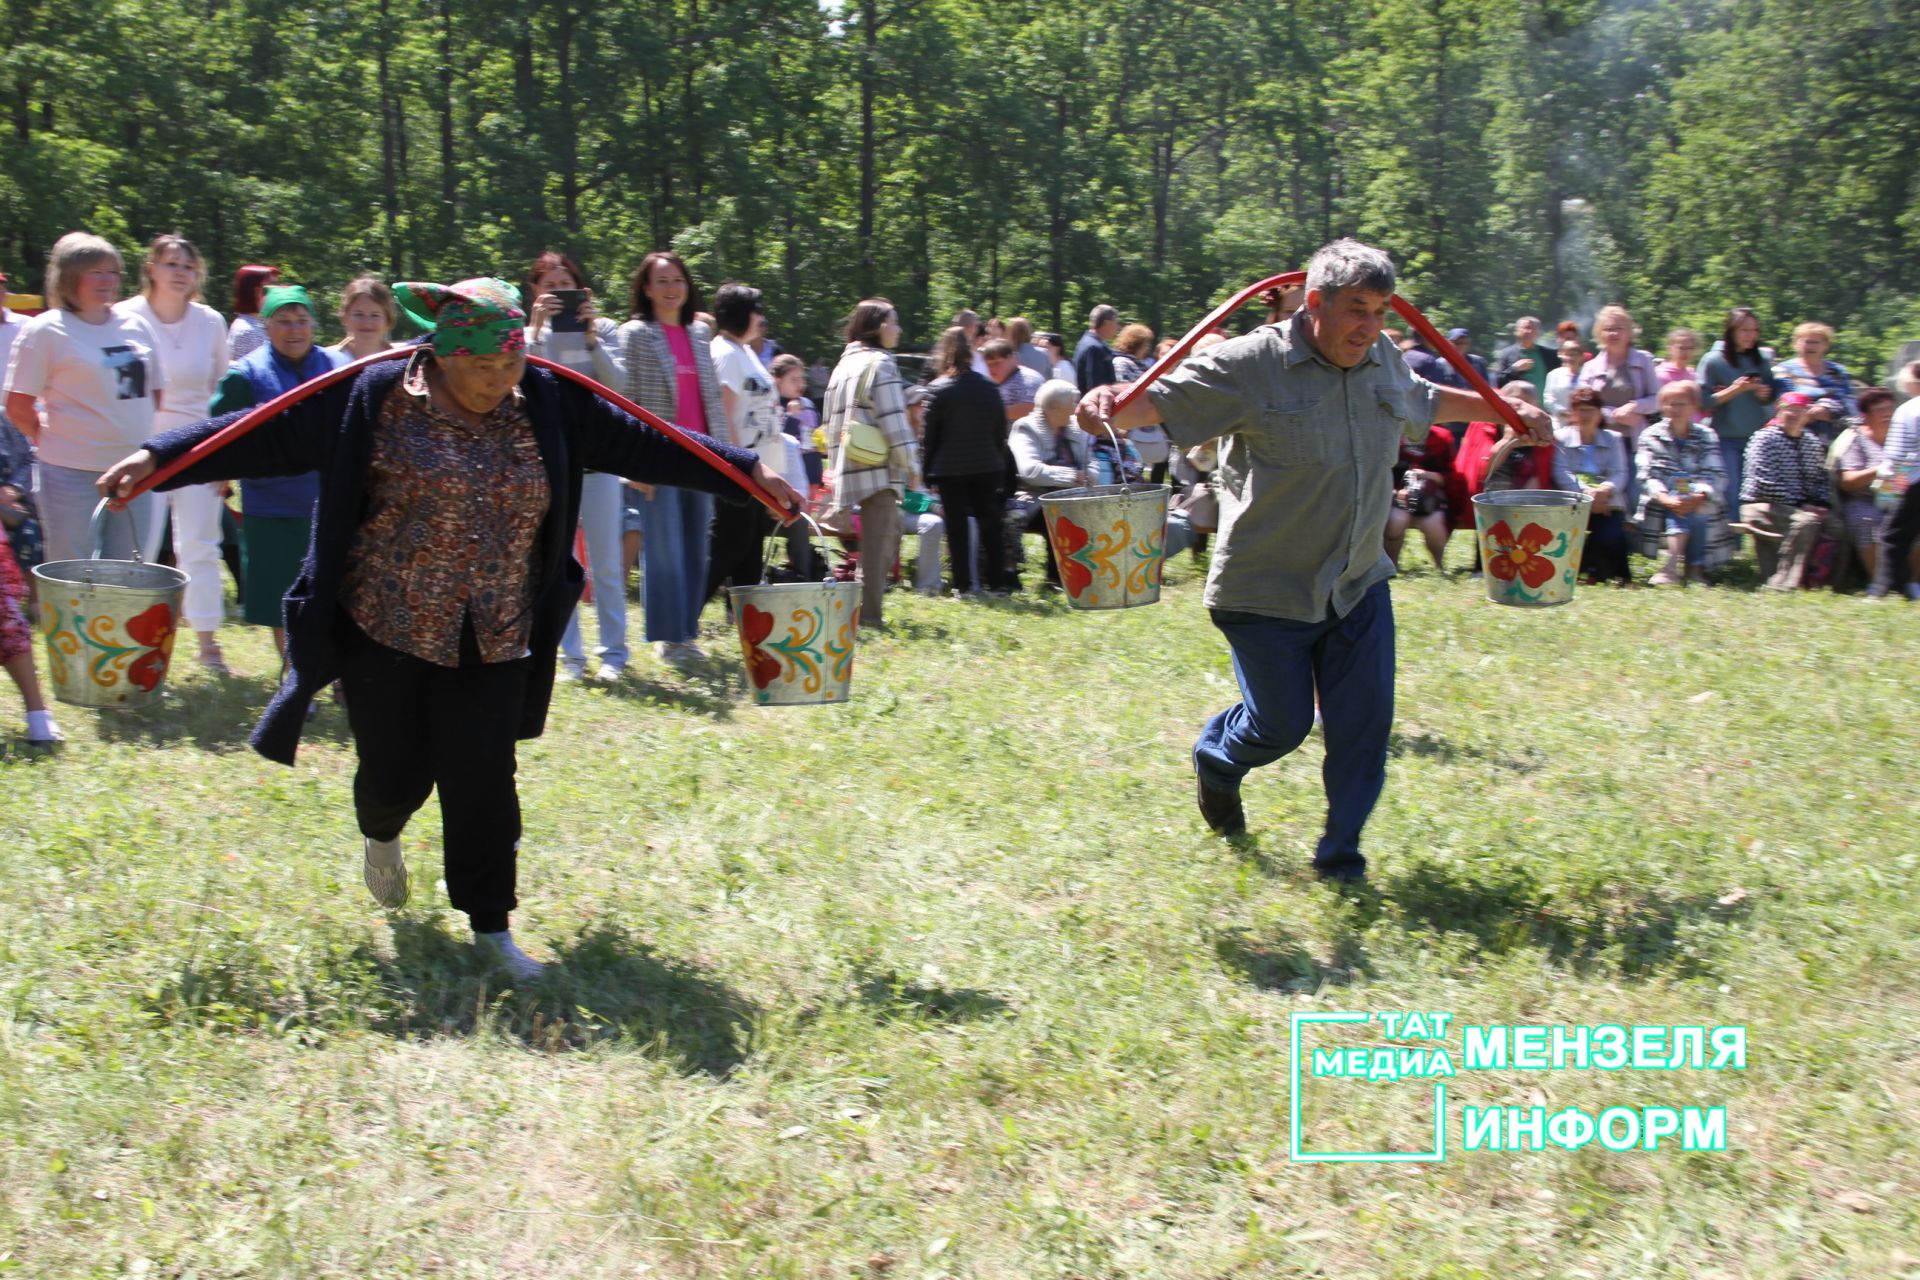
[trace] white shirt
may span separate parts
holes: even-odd
[[[1569,407],[1568,401],[1574,387],[1577,371],[1569,370],[1564,364],[1547,373],[1543,397],[1543,407],[1557,422],[1564,421]]]
[[[24,318],[0,305],[0,380],[4,379],[4,373],[13,345],[24,327]]]
[[[1052,379],[1066,382],[1077,387],[1077,373],[1072,363],[1064,360],[1054,362]]]
[[[772,376],[752,349],[721,335],[713,338],[710,346],[717,382],[734,393],[725,442],[752,450],[776,473],[784,464],[784,446],[779,443],[784,437],[777,418]]]
[[[38,446],[39,460],[49,465],[102,472],[153,435],[156,413],[155,396],[167,384],[156,354],[157,340],[151,328],[140,317],[110,311],[104,324],[90,324],[64,309],[52,309],[28,321],[13,346],[6,379],[6,394],[27,394],[40,400],[43,427]]]
[[[181,319],[169,325],[161,321],[144,295],[117,302],[114,311],[143,319],[154,332],[167,393],[155,423],[158,432],[204,420],[219,382],[230,366],[227,323],[220,314],[201,302],[190,302]]]

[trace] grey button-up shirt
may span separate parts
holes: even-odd
[[[1218,539],[1205,595],[1206,606],[1311,623],[1349,612],[1371,587],[1393,575],[1382,547],[1392,497],[1392,474],[1401,439],[1422,440],[1436,412],[1440,388],[1415,376],[1391,340],[1383,335],[1358,366],[1344,371],[1321,356],[1308,339],[1302,312],[1280,326],[1265,326],[1193,358],[1149,388],[1170,437],[1183,448],[1225,436],[1218,477],[1221,514]]]

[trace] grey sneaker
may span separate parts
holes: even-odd
[[[405,906],[410,894],[409,878],[399,839],[381,842],[366,837],[363,867],[363,879],[374,899],[384,908],[395,909]]]
[[[545,974],[545,966],[524,953],[517,945],[508,930],[497,933],[475,933],[475,948],[483,957],[500,965],[517,981],[529,983],[537,982]]]

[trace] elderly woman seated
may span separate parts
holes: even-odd
[[[1080,396],[1076,385],[1056,379],[1046,382],[1036,395],[1034,410],[1011,427],[1008,442],[1015,466],[1017,491],[1007,510],[1007,523],[1014,536],[1027,532],[1045,533],[1044,515],[1037,499],[1048,492],[1089,484],[1090,439],[1072,423]],[[1059,587],[1058,567],[1049,541],[1047,545],[1046,584]]]
[[[1553,469],[1555,489],[1589,495],[1593,501],[1579,572],[1587,582],[1631,582],[1628,560],[1628,539],[1624,515],[1629,463],[1626,445],[1620,433],[1604,425],[1602,393],[1588,387],[1579,387],[1570,393],[1569,424],[1557,428]]]
[[[1693,422],[1701,403],[1699,385],[1682,379],[1660,388],[1657,403],[1661,417],[1640,434],[1636,456],[1640,501],[1636,516],[1645,555],[1666,555],[1662,567],[1649,580],[1653,586],[1681,583],[1684,559],[1684,580],[1707,586],[1707,571],[1727,561],[1734,545],[1727,519],[1726,475],[1718,437],[1710,427]]]
[[[1870,387],[1858,397],[1859,426],[1843,433],[1833,448],[1833,476],[1848,537],[1871,581],[1877,570],[1880,534],[1885,511],[1875,485],[1885,459],[1885,448],[1897,398],[1885,387]]]

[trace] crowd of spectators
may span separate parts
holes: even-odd
[[[939,338],[920,378],[902,374],[899,314],[885,297],[852,308],[837,361],[807,363],[770,337],[762,292],[743,282],[719,284],[708,309],[694,274],[674,252],[646,254],[619,288],[617,315],[605,315],[583,264],[561,251],[540,254],[520,276],[529,350],[586,373],[681,426],[749,450],[810,498],[827,546],[801,524],[780,537],[764,509],[721,510],[703,494],[586,474],[577,547],[590,572],[594,649],[577,616],[562,645],[563,676],[617,681],[631,662],[626,616],[630,575],[638,568],[644,637],[663,663],[697,664],[700,613],[730,583],[839,574],[864,581],[862,623],[882,627],[889,583],[966,597],[1059,585],[1050,545],[1037,578],[1025,584],[1027,535],[1044,530],[1040,497],[1067,486],[1170,483],[1169,549],[1202,559],[1217,516],[1214,446],[1176,450],[1158,426],[1103,440],[1076,427],[1072,410],[1086,391],[1145,378],[1172,344],[1107,303],[1092,308],[1077,338],[962,310]],[[1584,492],[1594,500],[1581,572],[1589,582],[1635,582],[1632,552],[1652,557],[1651,585],[1710,582],[1747,540],[1768,589],[1867,582],[1867,596],[1913,595],[1920,401],[1862,385],[1829,357],[1833,331],[1812,321],[1792,329],[1790,357],[1766,346],[1759,316],[1736,306],[1707,349],[1692,329],[1671,330],[1657,359],[1623,307],[1601,307],[1588,326],[1521,317],[1489,359],[1462,326],[1446,336],[1487,383],[1543,406],[1559,423],[1554,445],[1527,445],[1501,423],[1452,423],[1403,448],[1384,550],[1398,563],[1410,531],[1444,571],[1451,533],[1471,526],[1474,493],[1535,487]],[[207,303],[205,261],[183,236],[159,235],[147,247],[134,296],[121,297],[126,266],[108,240],[72,232],[53,247],[39,315],[0,314],[5,393],[0,443],[0,658],[26,694],[36,741],[52,732],[23,642],[34,563],[88,555],[96,475],[155,431],[259,403],[341,364],[385,351],[407,327],[390,289],[370,275],[340,285],[332,315],[270,265],[240,267],[227,297],[230,320]],[[188,576],[183,617],[208,672],[230,673],[219,639],[227,570],[247,621],[281,631],[281,599],[308,550],[314,481],[310,475],[241,486],[201,485],[139,499],[107,531],[105,555],[169,554]],[[1411,369],[1436,383],[1465,387],[1469,379],[1416,335],[1394,335]],[[1301,301],[1297,289],[1270,295],[1268,323],[1285,323]],[[1920,392],[1919,364],[1902,372],[1900,395]],[[329,319],[340,339],[321,343]]]

